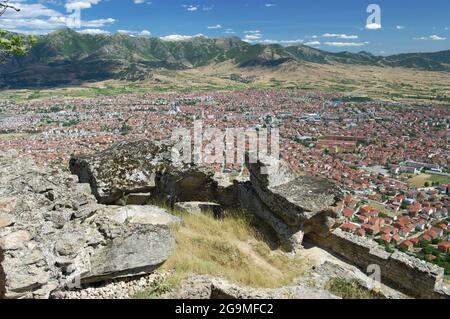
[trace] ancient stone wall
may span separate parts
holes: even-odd
[[[379,265],[381,272],[381,280],[382,282],[411,296],[419,298],[444,298],[447,296],[439,291],[443,282],[444,272],[442,268],[410,256],[401,252],[388,253],[379,245],[375,242],[369,239],[360,237],[338,229],[325,236],[314,233],[308,234],[308,238],[318,245],[331,251],[332,252],[364,270],[365,270],[371,265]]]

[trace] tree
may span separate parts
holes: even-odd
[[[0,64],[4,62],[11,57],[15,55],[18,56],[25,55],[32,46],[36,41],[35,36],[24,36],[5,31],[0,29]],[[18,12],[21,10],[8,4],[8,0],[0,0],[0,17],[8,10],[12,10]]]

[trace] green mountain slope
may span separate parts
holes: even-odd
[[[404,54],[387,57],[379,57],[366,52],[352,53],[348,52],[332,53],[302,45],[285,47],[275,44],[264,45],[260,44],[252,45],[236,37],[212,39],[201,37],[180,41],[164,41],[158,38],[134,37],[122,34],[108,35],[97,35],[81,34],[70,29],[64,29],[38,38],[37,42],[27,56],[16,58],[8,64],[0,65],[0,87],[30,87],[63,85],[86,81],[99,81],[109,79],[141,80],[151,77],[153,69],[183,70],[228,61],[241,68],[272,68],[291,61],[324,64],[351,64],[387,67],[400,67],[431,71],[450,71],[450,51],[431,53]]]

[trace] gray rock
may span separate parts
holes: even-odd
[[[112,204],[117,200],[130,193],[136,193],[149,192],[153,190],[155,186],[155,178],[158,167],[161,163],[157,157],[163,152],[161,147],[146,140],[138,140],[140,141],[122,142],[104,151],[88,156],[80,156],[71,158],[69,165],[71,172],[79,177],[79,183],[89,183],[93,193],[100,203],[108,204]]]
[[[0,196],[0,212],[4,212],[7,213],[12,211],[15,207],[17,203],[17,198],[15,197],[11,197],[1,198]]]
[[[182,166],[175,166],[165,171],[158,174],[155,191],[156,196],[159,201],[164,201],[173,205],[177,202],[182,202],[199,201],[203,202],[214,201],[216,193],[217,184],[213,179],[214,174],[212,170],[206,167],[193,165],[184,165]]]
[[[213,177],[213,179],[217,185],[215,197],[216,201],[224,208],[239,208],[238,193],[238,185],[249,180],[245,178],[240,177],[235,174],[216,173]]]
[[[221,205],[215,203],[205,202],[180,202],[175,204],[174,208],[182,212],[190,214],[197,215],[207,213],[213,214],[214,218],[224,218],[224,212]]]
[[[13,224],[13,222],[12,218],[6,215],[4,215],[0,214],[0,228],[7,227]]]
[[[31,236],[28,231],[23,230],[19,230],[19,231],[14,232],[7,235],[1,238],[0,239],[0,249],[2,249],[6,251],[9,250],[17,250],[22,248],[31,240]]]
[[[113,239],[106,247],[102,247],[95,249],[90,258],[89,270],[81,275],[81,283],[87,283],[108,280],[119,277],[135,276],[150,273],[154,270],[169,258],[174,242],[170,227],[157,226],[149,224],[129,227],[125,233],[120,236]]]
[[[285,249],[292,251],[302,248],[302,243],[305,232],[316,231],[329,231],[332,221],[327,217],[333,215],[333,208],[337,202],[338,198],[343,196],[341,190],[335,185],[327,180],[310,177],[296,176],[284,161],[268,157],[263,157],[252,163],[247,153],[246,164],[250,174],[250,182],[238,183],[238,200],[241,206],[257,215],[269,225],[276,233]]]
[[[348,264],[329,261],[326,261],[315,268],[312,277],[317,287],[325,288],[330,279],[338,278],[342,279],[350,283],[357,282],[359,286],[373,292],[378,298],[395,299],[408,299],[409,297],[381,283],[377,282],[366,274],[356,267]]]
[[[244,183],[239,185],[238,196],[241,207],[255,214],[272,228],[278,237],[283,248],[288,251],[294,251],[302,247],[303,237],[303,228],[299,226],[295,227],[287,225],[282,219],[275,214],[261,201],[250,183]]]
[[[279,288],[271,289],[257,289],[239,286],[222,279],[205,276],[192,276],[184,281],[179,289],[164,296],[167,299],[339,299],[338,297],[322,289],[315,288],[299,283]]]
[[[250,172],[251,184],[261,200],[276,214],[290,226],[298,226],[303,224],[307,220],[317,214],[328,210],[336,204],[338,198],[344,196],[339,188],[334,184],[327,180],[318,178],[303,176],[296,177],[289,169],[287,165],[284,161],[275,159],[268,157],[259,160],[255,163],[246,163]]]
[[[183,221],[178,217],[174,216],[168,213],[165,209],[154,206],[146,206],[130,205],[123,207],[113,206],[109,206],[106,213],[110,219],[116,222],[121,223],[137,224],[146,225],[154,225],[169,226],[179,224]]]
[[[168,258],[174,245],[174,238],[171,230],[172,225],[180,223],[180,219],[167,213],[164,209],[151,206],[132,206],[128,207],[106,206],[99,204],[85,184],[77,184],[76,178],[63,172],[38,167],[27,158],[13,158],[0,154],[0,198],[2,205],[1,215],[4,227],[0,227],[0,297],[11,298],[48,298],[53,291],[65,288],[78,288],[81,284],[148,273],[152,271]]]
[[[89,183],[93,193],[100,203],[107,204],[121,203],[130,204],[140,204],[144,201],[148,202],[146,197],[142,198],[142,193],[150,193],[154,195],[155,199],[173,204],[178,201],[208,201],[213,199],[216,192],[217,183],[213,180],[214,173],[208,168],[191,164],[173,162],[170,143],[157,143],[146,140],[122,142],[104,151],[92,155],[73,157],[70,161],[70,169],[72,173],[78,175],[80,183]]]
[[[118,205],[124,206],[129,205],[146,205],[151,201],[152,197],[152,193],[132,193],[127,195],[115,202]]]

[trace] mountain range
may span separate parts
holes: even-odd
[[[0,65],[0,88],[20,88],[49,87],[73,84],[89,81],[100,81],[114,79],[135,81],[149,78],[154,70],[184,70],[228,62],[245,71],[246,68],[274,68],[290,63],[336,64],[386,67],[398,67],[416,70],[450,72],[450,50],[432,53],[416,53],[387,56],[377,56],[365,51],[357,53],[345,52],[333,53],[302,45],[289,46],[285,47],[277,44],[250,44],[237,37],[215,38],[196,37],[181,41],[167,41],[157,38],[135,37],[119,33],[112,35],[98,35],[82,34],[70,29],[64,29],[45,35],[39,36],[35,45],[26,56],[15,58],[6,64]]]

